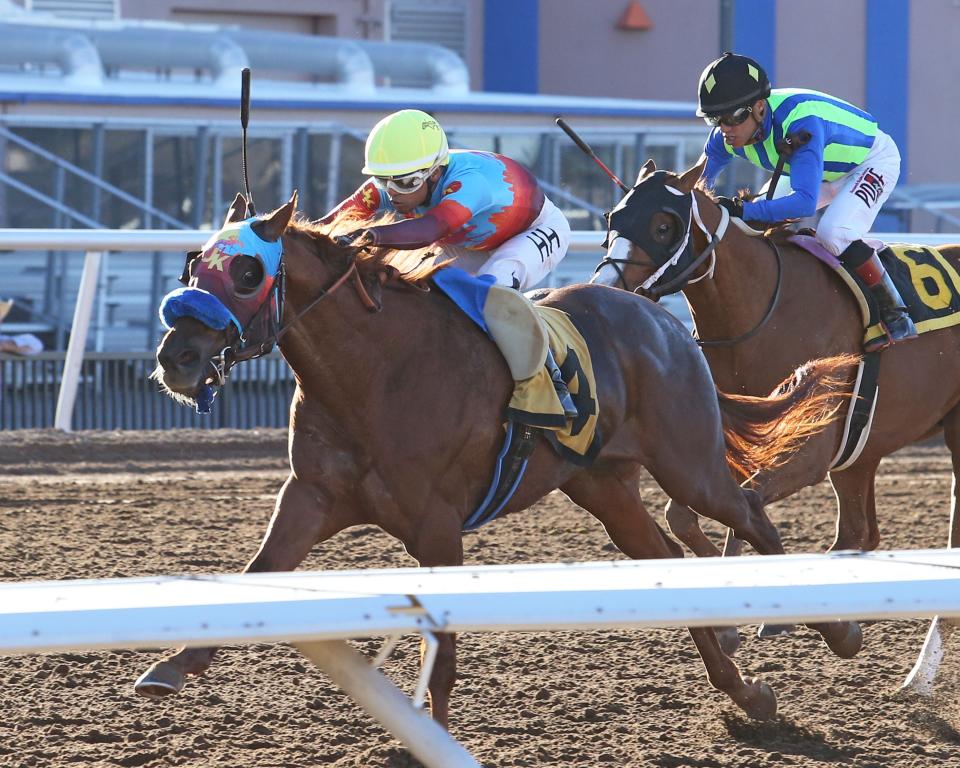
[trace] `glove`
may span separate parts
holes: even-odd
[[[361,247],[367,245],[376,245],[376,237],[372,231],[365,229],[358,229],[345,234],[337,235],[333,237],[334,242],[341,247]]]
[[[743,217],[743,200],[739,197],[730,198],[729,197],[720,196],[716,198],[716,202],[728,211],[731,216],[742,219]]]

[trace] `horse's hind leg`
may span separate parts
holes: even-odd
[[[626,463],[604,469],[596,468],[581,473],[561,488],[573,501],[589,511],[602,523],[614,544],[627,556],[635,559],[672,557],[683,554],[660,528],[645,509],[639,491],[639,466]],[[722,651],[714,630],[707,628],[689,630],[701,656],[711,684],[717,689],[725,693],[750,716],[757,719],[770,719],[776,714],[776,697],[769,685],[759,680],[742,678],[737,665]]]
[[[667,503],[664,513],[664,517],[670,532],[693,552],[697,557],[705,557],[720,556],[721,552],[706,536],[699,525],[699,516],[689,508],[671,499]]]
[[[938,616],[932,619],[931,624],[916,663],[903,683],[903,688],[925,696],[933,695],[938,671],[947,650],[947,641],[958,628],[957,620]],[[950,524],[947,547],[954,548],[960,547],[960,473],[960,408],[955,408],[944,417],[944,436],[946,445],[950,451],[953,471],[951,494]]]
[[[263,572],[292,570],[301,563],[314,545],[353,523],[342,511],[337,515],[318,507],[318,489],[290,476],[280,492],[272,519],[257,554],[245,568],[245,572]],[[217,648],[184,648],[169,657],[154,664],[135,683],[136,692],[148,698],[159,698],[179,692],[183,688],[186,676],[203,674],[210,665],[216,652]]]

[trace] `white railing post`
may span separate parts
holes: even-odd
[[[102,256],[102,252],[90,251],[86,253],[63,371],[55,417],[55,428],[67,432],[72,431],[72,417],[87,338],[94,297],[95,297]]]

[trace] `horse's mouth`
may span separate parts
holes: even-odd
[[[220,381],[212,360],[209,360],[199,372],[191,375],[184,375],[182,371],[173,372],[158,364],[149,377],[159,384],[163,392],[181,404],[196,405],[196,399],[202,388],[209,385],[219,385]]]

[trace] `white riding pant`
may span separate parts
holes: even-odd
[[[493,275],[498,285],[512,287],[518,281],[520,292],[526,291],[540,283],[563,259],[570,245],[571,231],[569,223],[563,214],[547,197],[538,216],[527,230],[514,236],[492,251],[474,251],[459,247],[444,246],[442,260],[455,258],[458,266],[475,275]]]
[[[842,177],[821,183],[817,203],[817,210],[827,207],[816,228],[817,239],[834,255],[839,256],[852,242],[864,238],[871,228],[881,208],[892,192],[899,178],[901,160],[899,151],[893,138],[879,130],[873,144],[864,162]],[[789,183],[789,177],[782,176],[777,185],[774,198],[785,196],[793,191]]]

